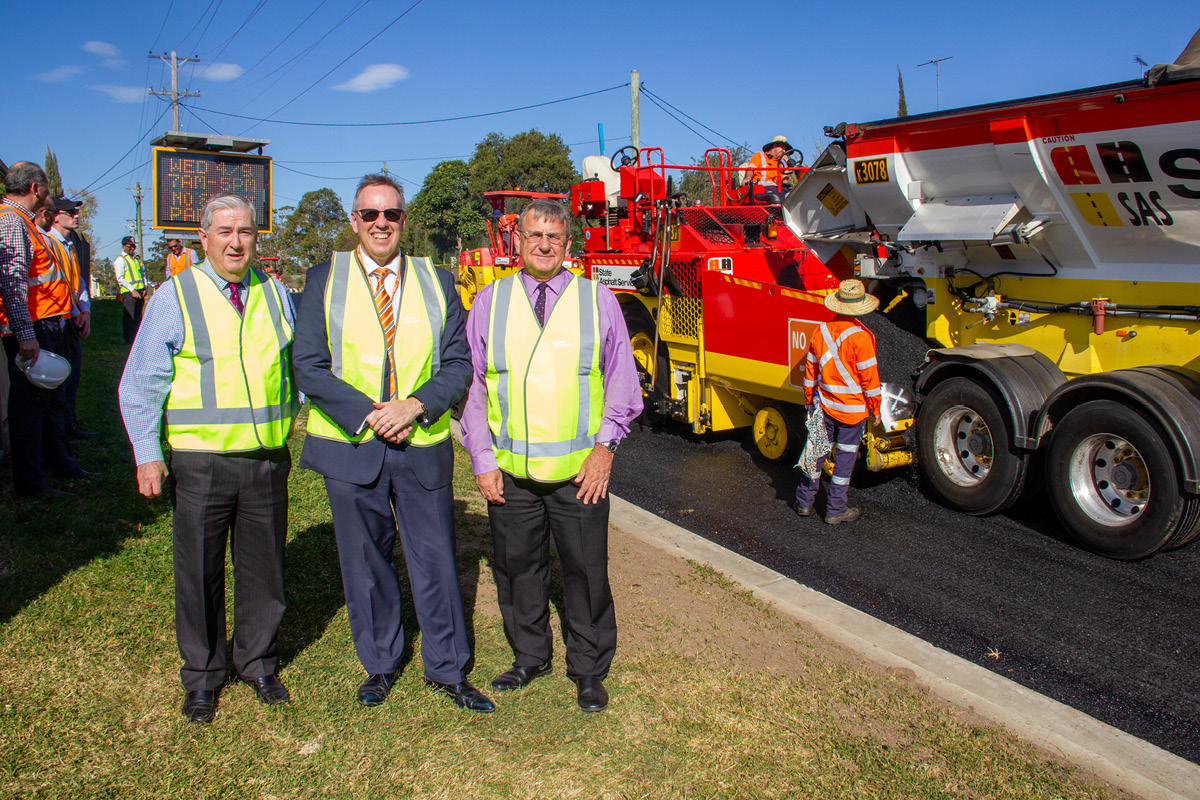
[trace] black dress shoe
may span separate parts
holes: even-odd
[[[209,690],[187,691],[182,708],[182,712],[189,722],[200,724],[207,724],[213,721],[217,707],[217,692]]]
[[[243,681],[251,686],[262,703],[270,705],[279,705],[287,703],[290,698],[289,692],[275,674],[254,678],[241,677]]]
[[[595,712],[604,709],[608,703],[608,694],[603,685],[602,678],[587,676],[576,679],[577,687],[577,701],[580,708],[586,712]]]
[[[90,439],[100,435],[99,433],[85,430],[77,426],[71,426],[66,429],[66,434],[70,439],[81,440]]]
[[[465,679],[457,684],[443,684],[426,679],[427,684],[451,697],[458,706],[466,709],[483,713],[492,713],[495,709],[494,703]]]
[[[548,661],[540,665],[530,666],[516,666],[498,676],[491,681],[491,687],[498,691],[509,691],[523,688],[537,678],[548,675],[552,673],[552,663]]]
[[[369,675],[365,681],[361,684],[358,690],[358,701],[361,705],[369,707],[379,706],[384,703],[395,681],[396,672]]]
[[[99,476],[99,472],[90,471],[80,468],[68,473],[61,475],[62,478],[72,480],[84,480]]]

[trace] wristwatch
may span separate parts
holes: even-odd
[[[613,439],[603,444],[608,449],[610,453],[614,453],[617,451],[619,444],[619,440]]]

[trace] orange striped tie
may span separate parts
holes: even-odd
[[[394,399],[396,390],[395,385],[395,367],[393,355],[395,324],[391,297],[386,289],[385,280],[388,275],[388,270],[384,268],[377,268],[370,273],[376,278],[376,286],[373,292],[375,304],[385,336],[387,349],[389,370],[388,399]]]

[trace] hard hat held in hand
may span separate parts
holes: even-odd
[[[31,365],[28,360],[18,357],[16,364],[24,373],[29,381],[37,387],[48,390],[58,388],[71,375],[71,366],[67,359],[43,348]]]

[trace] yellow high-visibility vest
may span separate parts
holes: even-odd
[[[324,297],[327,339],[333,374],[377,402],[386,396],[388,355],[384,332],[364,268],[356,252],[333,252]],[[405,398],[440,370],[441,345],[446,319],[446,300],[430,259],[404,256],[399,310],[395,320],[393,355],[396,397]],[[312,405],[307,428],[308,435],[346,442],[368,441],[375,434],[367,425],[359,432],[346,432],[317,406]],[[415,426],[407,441],[414,446],[429,446],[445,440],[450,436],[450,413],[448,409],[440,418],[425,427]]]
[[[141,291],[145,289],[145,279],[144,270],[142,264],[135,258],[123,253],[117,258],[123,261],[123,276],[125,283],[129,284],[135,291]]]
[[[293,330],[281,310],[285,301],[272,280],[252,268],[247,274],[243,315],[239,315],[215,279],[201,269],[190,269],[176,277],[176,290],[184,320],[184,345],[173,357],[174,377],[166,406],[167,439],[174,450],[231,453],[284,448],[296,411],[290,356]]]
[[[531,301],[516,273],[495,283],[489,314],[485,378],[488,392],[488,424],[499,469],[516,476],[544,482],[564,481],[574,477],[593,446],[602,420],[604,404],[603,376],[600,367],[601,342],[597,285],[589,280],[572,275],[542,328],[538,325]]]

